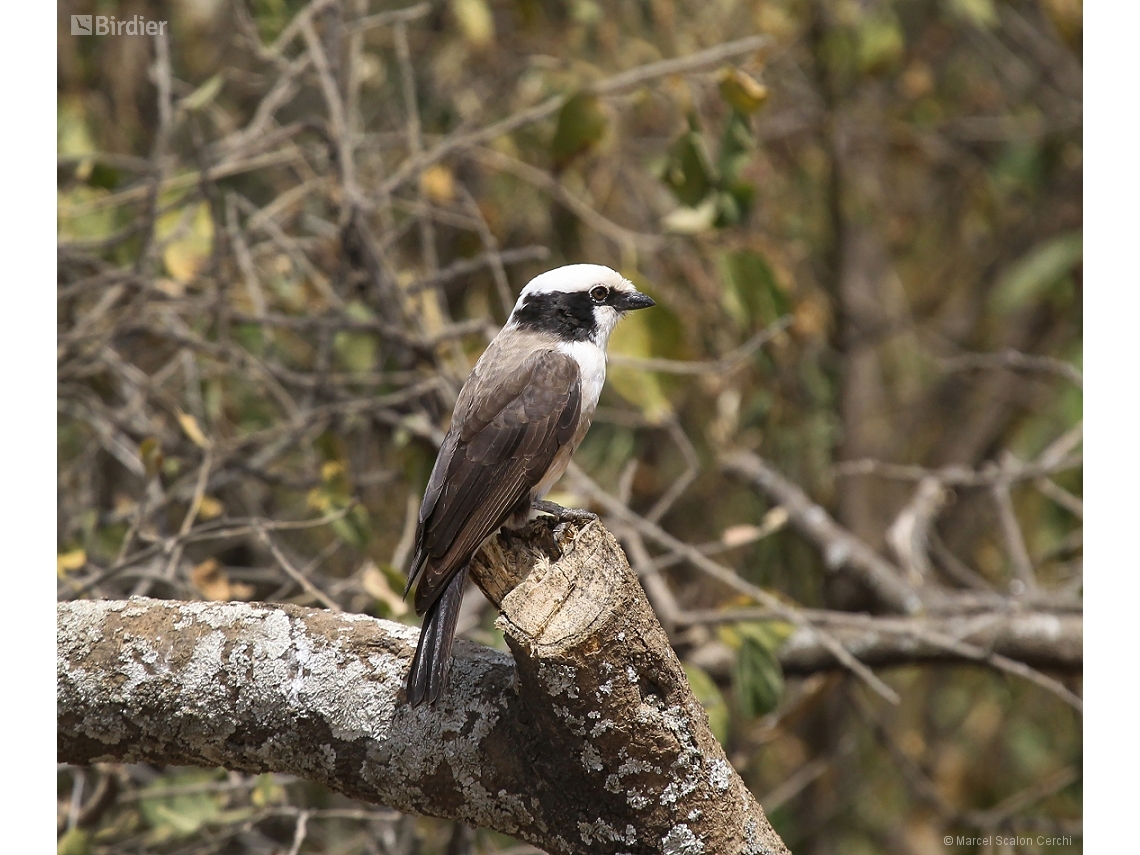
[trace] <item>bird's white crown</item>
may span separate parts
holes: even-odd
[[[612,289],[622,291],[634,291],[634,285],[614,270],[604,265],[588,264],[572,264],[559,267],[543,273],[533,278],[523,289],[515,306],[516,311],[522,306],[528,296],[545,293],[586,291],[597,285],[605,285]]]

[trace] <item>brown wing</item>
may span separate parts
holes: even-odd
[[[582,407],[578,364],[571,358],[552,349],[535,352],[513,371],[496,370],[499,353],[489,353],[461,391],[452,425],[442,445],[421,506],[415,550],[408,585],[418,582],[415,598],[416,613],[423,614],[440,595],[454,574],[464,567],[484,539],[500,527],[518,505],[528,502],[531,489],[540,482],[560,448],[572,440]]]

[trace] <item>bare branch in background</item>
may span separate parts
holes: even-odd
[[[761,489],[788,512],[791,524],[815,542],[822,551],[827,566],[833,570],[849,566],[889,609],[903,613],[916,613],[922,605],[918,590],[905,581],[901,572],[854,535],[838,525],[822,507],[812,501],[799,489],[758,456],[750,454],[737,454],[726,457],[722,462],[724,469],[747,479]]]
[[[981,353],[967,354],[941,360],[943,367],[948,371],[982,370],[999,368],[1050,373],[1068,380],[1079,387],[1083,387],[1083,376],[1081,371],[1071,364],[1055,358],[1029,355],[1010,349],[998,353],[988,354]]]

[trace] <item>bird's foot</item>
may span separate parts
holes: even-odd
[[[552,532],[555,543],[559,545],[559,551],[562,552],[562,545],[567,535],[566,529],[572,525],[577,529],[581,529],[587,524],[598,520],[597,514],[581,509],[566,508],[550,501],[541,500],[533,502],[532,507],[536,510],[553,516],[556,522]]]
[[[567,508],[546,500],[537,500],[532,503],[532,507],[538,511],[552,516],[561,524],[571,522],[582,524],[598,520],[598,515],[590,511],[582,509]]]

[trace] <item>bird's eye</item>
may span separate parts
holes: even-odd
[[[589,294],[595,303],[604,303],[609,296],[610,290],[607,286],[599,285],[592,288]]]

